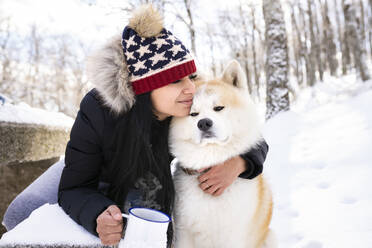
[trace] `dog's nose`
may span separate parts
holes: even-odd
[[[199,121],[197,125],[198,127],[201,131],[208,131],[213,125],[213,121],[208,118],[205,118],[200,120]]]

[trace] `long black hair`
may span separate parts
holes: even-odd
[[[124,202],[129,190],[138,178],[142,177],[150,170],[159,180],[162,186],[158,196],[159,203],[162,207],[162,211],[171,214],[174,201],[174,187],[171,174],[170,165],[170,159],[168,144],[168,135],[169,125],[171,117],[169,117],[163,121],[159,121],[154,114],[151,99],[151,92],[136,96],[136,102],[129,111],[121,116],[116,126],[110,148],[115,150],[115,154],[109,166],[111,183],[109,195],[120,207]]]

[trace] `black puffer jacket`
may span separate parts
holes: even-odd
[[[116,203],[110,199],[106,195],[110,180],[108,170],[108,166],[113,156],[114,152],[109,149],[110,142],[114,133],[115,126],[118,121],[118,114],[124,113],[132,106],[134,97],[126,83],[127,76],[125,70],[122,70],[124,61],[119,37],[108,44],[93,57],[88,64],[88,75],[96,87],[88,93],[81,102],[79,111],[71,131],[70,138],[66,148],[65,161],[66,166],[63,170],[59,187],[58,200],[59,204],[72,219],[96,236],[96,219],[101,212],[105,210],[108,206]],[[268,149],[267,143],[263,142],[258,148],[250,151],[246,154],[240,155],[246,160],[247,170],[239,176],[247,179],[254,178],[262,172],[263,165]]]

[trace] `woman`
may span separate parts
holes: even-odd
[[[88,65],[88,77],[96,86],[83,98],[66,148],[65,165],[61,178],[58,196],[58,202],[67,214],[90,232],[98,236],[105,245],[117,244],[121,239],[123,228],[123,220],[120,214],[133,206],[142,206],[158,209],[171,215],[174,195],[174,190],[170,168],[171,156],[168,151],[168,133],[169,123],[172,116],[188,116],[195,91],[194,83],[196,68],[190,53],[177,38],[162,26],[162,17],[150,6],[145,6],[136,12],[124,30],[121,39],[116,39],[107,45],[91,59]],[[200,177],[200,188],[207,193],[217,196],[239,176],[245,178],[253,178],[262,172],[262,165],[267,153],[267,146],[265,142],[257,149],[232,159],[223,165],[217,165]],[[210,178],[223,186],[211,193],[205,186]],[[167,237],[170,245],[171,236]]]

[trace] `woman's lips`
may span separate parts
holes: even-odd
[[[189,99],[189,100],[180,101],[178,102],[187,106],[191,106],[193,102],[193,99]]]

